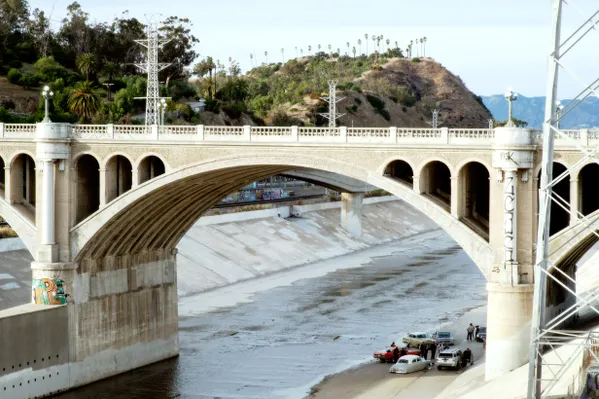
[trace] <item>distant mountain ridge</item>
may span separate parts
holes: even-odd
[[[593,97],[588,98],[576,107],[562,119],[560,126],[565,129],[591,129],[599,127],[599,98]],[[534,128],[542,128],[544,116],[545,97],[531,97],[519,96],[513,107],[513,116],[518,119],[528,122],[528,126]],[[508,108],[508,104],[503,95],[494,95],[490,96],[481,96],[484,104],[492,114],[495,120],[502,121],[507,120]],[[561,100],[562,105],[566,104],[571,100]]]

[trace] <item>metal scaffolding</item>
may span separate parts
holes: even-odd
[[[158,24],[149,22],[146,27],[147,37],[148,38],[134,41],[147,49],[147,53],[145,63],[141,64],[135,64],[138,68],[147,73],[147,90],[146,97],[136,97],[140,99],[146,99],[146,106],[145,125],[156,125],[160,124],[160,109],[159,111],[160,101],[158,73],[168,67],[170,63],[158,63],[158,56],[159,50],[170,41],[159,37],[159,29]]]
[[[322,97],[320,98],[329,103],[329,113],[321,113],[320,115],[328,119],[329,121],[329,128],[336,128],[336,119],[337,119],[346,114],[336,114],[336,103],[342,101],[345,97],[337,99],[336,94],[336,89],[338,81],[334,80],[330,80],[327,82],[329,86],[329,97]]]
[[[572,214],[570,203],[553,191],[553,187],[572,174],[572,170],[588,160],[599,163],[596,155],[599,151],[599,147],[592,149],[585,148],[559,129],[559,121],[592,94],[596,96],[599,85],[599,77],[590,84],[585,83],[567,64],[565,57],[592,31],[599,22],[599,10],[587,16],[576,6],[577,0],[552,0],[552,47],[548,62],[548,72],[545,111],[543,130],[543,148],[542,169],[539,194],[539,214],[536,259],[534,274],[535,285],[532,322],[528,390],[527,395],[528,399],[550,398],[552,390],[585,349],[596,347],[596,337],[587,331],[579,331],[565,330],[565,323],[573,318],[583,309],[590,308],[599,315],[599,296],[592,292],[579,294],[568,285],[576,281],[556,263],[550,261],[549,241],[551,210],[551,204],[554,203],[584,223],[585,230],[569,240],[568,243],[583,235],[595,234],[599,238],[599,233],[591,228],[592,222],[581,213]],[[570,145],[580,151],[581,159],[557,177],[553,176],[554,138],[568,140]],[[550,320],[545,313],[547,302],[547,282],[555,283],[575,298],[574,304]],[[583,88],[575,98],[567,103],[562,109],[557,109],[559,74],[561,70],[573,77]],[[571,11],[584,16],[585,21],[562,41],[562,18],[565,12]],[[574,346],[576,350],[567,357],[561,355],[555,350],[566,345]],[[597,361],[595,352],[591,351]],[[577,201],[576,197],[569,200]]]

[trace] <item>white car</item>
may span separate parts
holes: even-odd
[[[427,344],[432,343],[435,341],[432,334],[428,333],[420,332],[414,332],[416,333],[411,333],[406,337],[402,337],[402,342],[405,343],[408,348],[412,347],[416,348],[423,343]]]
[[[399,358],[398,362],[391,367],[389,371],[390,373],[405,374],[416,372],[418,371],[430,369],[432,365],[431,361],[425,359],[419,356],[415,355],[406,355]]]

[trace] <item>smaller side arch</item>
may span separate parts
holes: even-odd
[[[119,153],[114,153],[106,159],[104,164],[105,188],[105,193],[100,193],[101,196],[105,194],[106,202],[107,204],[129,190],[133,187],[133,163],[129,156],[124,156]]]
[[[5,183],[5,169],[6,165],[3,157],[1,155],[0,157],[0,189],[1,193],[0,197],[4,198]]]
[[[152,179],[165,173],[166,171],[166,166],[162,158],[154,155],[147,155],[141,159],[133,170],[138,172],[137,173],[138,184],[142,184]]]
[[[421,166],[419,176],[419,182],[418,192],[423,195],[427,196],[432,199],[445,209],[445,210],[450,211],[451,205],[451,196],[457,194],[452,192],[452,185],[451,180],[454,175],[450,166],[448,166],[446,162],[438,160],[432,160]]]
[[[458,183],[457,188],[458,212],[458,216],[461,221],[488,241],[489,237],[490,193],[490,172],[488,167],[483,163],[476,160],[462,162],[458,170]]]
[[[76,193],[75,202],[76,210],[75,215],[77,224],[99,209],[100,203],[100,165],[97,158],[90,154],[84,154],[76,158],[74,165],[76,173]]]
[[[414,183],[414,170],[411,164],[406,161],[402,159],[395,159],[387,164],[383,172],[384,176],[394,178],[412,187]]]
[[[22,205],[26,208],[28,212],[34,213],[36,203],[36,169],[35,156],[28,151],[24,151],[13,154],[10,161],[10,172],[9,193],[6,199],[9,203],[14,204]],[[34,214],[30,217],[35,218]]]

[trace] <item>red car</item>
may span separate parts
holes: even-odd
[[[374,352],[373,357],[383,363],[393,362],[393,353],[394,347],[389,347],[384,350]],[[420,355],[420,350],[411,348],[403,348],[407,351],[406,355]],[[401,347],[397,348],[401,351]],[[400,357],[402,356],[400,352]]]

